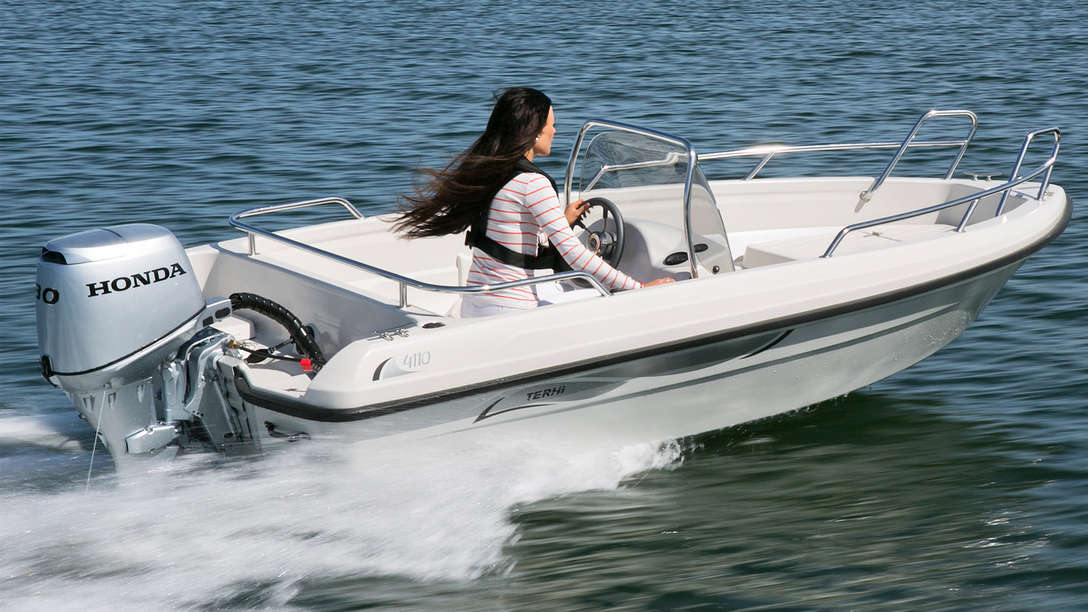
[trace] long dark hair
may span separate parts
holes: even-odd
[[[513,171],[515,165],[530,149],[546,124],[551,102],[545,94],[533,88],[518,87],[504,90],[498,96],[485,130],[470,147],[455,158],[443,170],[421,169],[420,173],[431,177],[426,184],[416,187],[414,194],[404,196],[400,214],[395,221],[396,230],[411,238],[446,235],[461,232],[471,225]]]

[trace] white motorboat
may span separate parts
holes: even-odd
[[[178,449],[254,450],[275,441],[334,435],[359,440],[397,436],[428,437],[480,429],[529,436],[548,433],[578,440],[659,441],[724,428],[833,398],[885,378],[932,354],[962,333],[1026,258],[1061,233],[1071,217],[1071,200],[1050,178],[1062,135],[1057,127],[1027,133],[1008,180],[953,176],[978,127],[970,111],[929,111],[901,142],[794,146],[773,145],[699,155],[686,139],[616,122],[590,121],[581,129],[569,159],[562,197],[592,198],[604,209],[582,234],[591,247],[636,279],[670,276],[679,282],[612,295],[585,273],[546,274],[524,281],[544,298],[573,289],[590,295],[512,314],[461,319],[461,296],[502,286],[465,287],[469,255],[462,235],[408,241],[393,234],[388,216],[365,217],[343,198],[329,198],[243,211],[229,220],[247,236],[185,250],[167,229],[145,223],[95,229],[51,240],[39,261],[37,315],[43,375],[65,391],[114,457],[174,454]],[[763,167],[781,156],[872,149],[894,152],[882,175],[760,178]],[[253,218],[322,205],[341,206],[348,219],[273,232],[256,226]],[[931,178],[891,176],[904,153],[943,147],[955,152],[946,174]],[[971,123],[962,140],[919,141],[919,127],[938,116]],[[743,179],[708,181],[701,167],[725,159],[751,159],[756,165]],[[1054,139],[1048,159],[1030,172],[1022,169],[1030,143],[1041,135]]]

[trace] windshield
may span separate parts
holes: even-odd
[[[695,156],[688,143],[679,139],[630,130],[626,126],[597,124],[607,129],[594,133],[581,153],[577,169],[577,180],[572,180],[572,188],[580,192],[580,199],[607,194],[624,212],[662,220],[683,230],[689,246],[689,257],[693,257],[692,275],[730,271],[734,269],[723,220],[708,182],[697,163],[689,169],[690,162]],[[689,197],[688,220],[685,219],[685,197]]]

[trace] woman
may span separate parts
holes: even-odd
[[[439,236],[469,230],[465,243],[473,246],[473,257],[467,280],[470,285],[494,284],[529,278],[536,269],[568,269],[588,271],[610,290],[639,289],[643,284],[608,265],[582,245],[570,228],[589,208],[582,200],[561,207],[554,181],[531,162],[537,155],[548,156],[556,129],[550,98],[533,88],[510,88],[499,95],[484,133],[442,171],[422,170],[433,179],[413,196],[405,196],[408,205],[397,220],[396,227],[408,237]],[[539,300],[533,285],[465,296],[462,305],[462,316],[480,316],[537,307]],[[665,278],[646,284],[654,285],[673,281]]]

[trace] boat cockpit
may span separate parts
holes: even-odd
[[[903,142],[795,146],[771,145],[699,155],[687,139],[619,122],[588,121],[580,131],[568,162],[560,199],[585,198],[597,203],[581,236],[587,245],[613,265],[639,280],[668,276],[682,282],[794,262],[844,256],[958,232],[1001,215],[1044,193],[1061,136],[1056,127],[1028,134],[1010,181],[952,178],[978,126],[970,111],[931,111],[923,115]],[[366,218],[348,200],[334,197],[247,210],[231,216],[230,223],[248,236],[188,251],[206,296],[251,291],[281,301],[304,320],[312,321],[319,340],[329,355],[357,339],[395,335],[407,329],[469,324],[458,317],[461,295],[521,285],[539,286],[559,281],[593,288],[603,298],[611,293],[583,271],[547,274],[523,281],[485,286],[464,285],[471,256],[462,235],[406,240],[392,233],[389,214]],[[880,177],[756,178],[772,159],[800,152],[893,148],[895,155]],[[957,154],[942,180],[890,177],[907,150],[953,148]],[[275,232],[257,227],[252,218],[329,204],[341,206],[350,219]],[[967,135],[959,140],[921,141],[915,139],[922,124],[936,117],[956,117],[970,121]],[[718,159],[756,158],[758,164],[744,178],[709,181],[700,166]],[[1049,159],[1030,173],[1019,173],[1030,141],[1043,134],[1054,137]],[[238,320],[218,323],[241,337],[262,337],[262,320]],[[1016,188],[1042,175],[1037,193],[1019,192]]]

